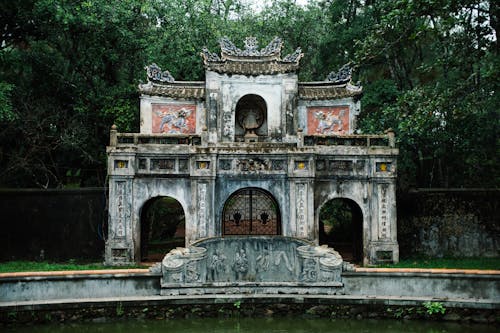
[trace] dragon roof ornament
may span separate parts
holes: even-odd
[[[347,63],[342,66],[337,72],[333,71],[329,73],[325,81],[326,81],[337,84],[344,84],[350,82],[352,77],[352,69],[350,65],[350,63]]]
[[[162,71],[160,67],[157,64],[153,63],[150,65],[145,67],[147,73],[147,77],[149,82],[167,83],[171,83],[175,81],[174,77],[171,75],[169,71]]]
[[[204,82],[199,81],[176,81],[169,71],[162,71],[160,67],[157,64],[153,63],[150,65],[145,67],[148,81],[146,84],[139,84],[138,88],[141,94],[162,96],[175,98],[198,99],[204,99],[205,93]]]

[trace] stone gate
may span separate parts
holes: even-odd
[[[298,244],[314,246],[319,243],[319,211],[326,202],[335,198],[345,198],[356,202],[362,213],[363,260],[365,264],[398,260],[395,189],[397,148],[391,130],[384,135],[355,135],[356,119],[360,111],[361,87],[351,82],[351,69],[347,66],[329,74],[323,82],[299,82],[297,72],[302,54],[301,49],[282,57],[282,41],[277,37],[264,48],[259,48],[256,38],[246,38],[244,48],[240,49],[225,37],[220,42],[220,55],[204,48],[201,54],[206,71],[205,81],[196,82],[176,81],[168,71],[163,71],[155,64],[147,67],[148,84],[140,85],[140,133],[120,133],[113,126],[108,149],[109,201],[109,232],[105,253],[106,263],[112,265],[132,264],[140,260],[141,209],[146,201],[157,196],[168,196],[177,200],[185,211],[186,245],[196,249],[200,243],[233,244],[235,239],[258,238],[242,252],[249,253],[260,247],[267,249],[263,241],[282,243],[289,239]],[[210,255],[215,258],[228,257],[214,249]],[[240,249],[231,249],[238,257]],[[193,256],[201,255],[195,250],[191,250]],[[277,258],[284,248],[275,251]],[[309,249],[301,252],[308,258]],[[305,275],[303,266],[298,276]]]

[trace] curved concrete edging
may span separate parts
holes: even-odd
[[[165,305],[200,305],[233,304],[236,300],[244,303],[265,304],[280,303],[303,304],[340,305],[374,305],[397,306],[421,306],[424,301],[440,301],[447,308],[492,309],[500,309],[500,302],[494,302],[478,300],[472,300],[451,299],[443,300],[424,297],[411,297],[371,296],[325,295],[267,294],[232,294],[230,295],[196,295],[162,296],[124,297],[98,298],[46,300],[17,302],[0,302],[0,312],[14,309],[19,311],[26,310],[43,310],[50,309],[54,310],[73,309],[78,309],[90,307],[114,307],[119,303],[126,306]]]
[[[29,310],[80,307],[84,306],[115,306],[118,301],[131,305],[158,304],[217,304],[232,303],[236,300],[255,303],[291,302],[295,303],[346,304],[371,304],[411,306],[420,305],[426,301],[440,301],[447,307],[487,309],[500,309],[500,271],[448,270],[371,269],[367,268],[359,268],[353,272],[344,272],[342,276],[344,288],[336,295],[287,293],[281,294],[229,294],[225,293],[217,294],[160,296],[160,274],[152,273],[145,269],[27,273],[0,273],[0,311],[7,311],[12,308]]]

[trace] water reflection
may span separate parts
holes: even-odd
[[[365,320],[321,319],[277,318],[254,318],[228,319],[206,318],[202,319],[145,320],[126,320],[102,323],[56,324],[12,328],[8,328],[3,332],[18,333],[80,333],[95,332],[118,333],[163,333],[167,332],[184,333],[296,333],[327,333],[331,332],[340,333],[398,333],[402,332],[409,333],[467,333],[472,332],[493,333],[497,332],[494,326],[457,323],[446,323],[422,321]]]

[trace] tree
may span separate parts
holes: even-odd
[[[400,149],[399,171],[400,187],[462,186],[499,186],[498,160],[499,106],[498,94],[500,57],[497,36],[499,24],[499,6],[495,1],[472,0],[389,0],[371,1],[353,0],[311,1],[305,6],[298,6],[294,0],[274,0],[257,12],[252,11],[242,0],[109,0],[27,0],[0,2],[0,141],[0,186],[62,187],[78,178],[80,185],[105,185],[105,149],[111,124],[117,124],[120,131],[136,131],[139,123],[137,84],[145,79],[143,67],[153,62],[170,71],[177,80],[204,80],[204,73],[199,54],[203,46],[216,51],[220,37],[227,36],[238,44],[248,36],[256,36],[263,47],[277,35],[284,40],[284,55],[300,46],[306,56],[302,59],[299,77],[302,81],[322,79],[349,61],[355,69],[355,81],[360,80],[364,87],[361,118],[358,123],[363,133],[380,133],[391,126],[396,132]]]

